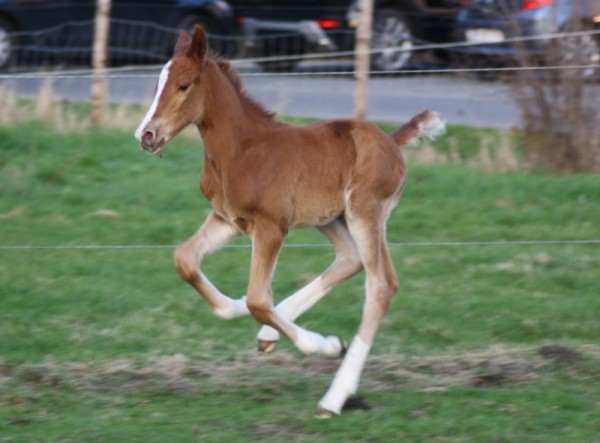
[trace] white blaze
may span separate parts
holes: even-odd
[[[171,64],[170,60],[162,69],[160,74],[157,88],[156,93],[151,106],[143,120],[136,130],[135,133],[135,138],[140,142],[141,142],[144,131],[148,123],[153,117],[159,102],[160,97],[167,82],[169,75],[169,69]]]

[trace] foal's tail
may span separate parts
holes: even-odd
[[[440,135],[445,131],[445,123],[440,117],[438,113],[426,110],[413,117],[412,119],[390,135],[399,146],[415,144],[422,138],[430,139],[431,140]]]

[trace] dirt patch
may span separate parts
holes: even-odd
[[[469,386],[482,388],[510,383],[532,382],[537,380],[540,367],[543,362],[538,359],[535,354],[528,350],[510,351],[503,348],[492,348],[482,351],[419,357],[406,357],[399,359],[392,356],[375,356],[365,370],[365,377],[381,384],[397,383],[414,385],[416,383],[423,386],[428,392],[444,390],[451,386]]]
[[[195,392],[195,386],[198,381],[209,377],[215,369],[211,367],[192,362],[188,357],[181,354],[155,357],[146,362],[136,362],[132,360],[122,360],[110,363],[96,369],[83,366],[75,368],[79,376],[75,378],[76,384],[79,388],[87,391],[104,392],[131,390],[156,390],[173,392],[182,394]]]
[[[132,390],[147,390],[169,392],[183,395],[196,393],[202,382],[210,378],[212,383],[228,385],[234,380],[236,386],[253,386],[264,382],[263,378],[272,377],[283,381],[304,378],[318,378],[329,379],[339,367],[340,360],[329,360],[316,357],[306,357],[280,350],[271,355],[259,356],[249,352],[224,361],[195,360],[181,354],[154,357],[142,360],[125,359],[97,364],[26,364],[11,366],[0,359],[0,385],[10,383],[56,387],[67,385],[85,392],[105,393]],[[545,369],[555,364],[570,365],[582,360],[586,355],[595,360],[600,356],[600,347],[588,345],[579,350],[567,346],[554,344],[535,349],[508,350],[498,347],[476,352],[467,352],[430,356],[372,355],[367,362],[361,384],[366,389],[385,389],[390,386],[421,386],[425,392],[442,392],[453,386],[468,386],[480,388],[496,387],[510,383],[533,383],[541,377]],[[364,410],[372,407],[359,397],[355,403],[348,406]],[[267,401],[262,396],[256,402]],[[279,377],[283,369],[285,376]]]
[[[544,358],[553,360],[555,363],[563,365],[570,365],[582,360],[583,356],[580,352],[570,347],[559,344],[554,344],[550,345],[547,345],[540,348],[539,352]]]

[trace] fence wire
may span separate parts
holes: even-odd
[[[372,70],[366,71],[372,75],[392,75],[415,74],[448,74],[471,73],[493,73],[531,71],[581,70],[590,69],[600,69],[600,64],[587,64],[583,65],[564,65],[542,66],[513,66],[488,68],[484,67],[476,68],[437,68],[394,70]],[[157,78],[158,72],[146,74],[114,72],[110,71],[96,74],[90,71],[78,73],[58,73],[50,72],[19,74],[0,74],[0,80],[37,79],[82,79],[100,77],[110,79],[124,79]],[[298,72],[252,72],[238,73],[243,77],[310,77],[337,76],[342,77],[354,76],[364,72],[353,70],[352,71]]]
[[[485,241],[451,241],[429,242],[393,242],[387,244],[394,248],[419,248],[442,247],[479,247],[520,246],[553,246],[576,245],[600,245],[600,239],[585,239],[583,240],[529,240]],[[0,251],[38,251],[42,250],[65,251],[101,251],[112,250],[116,251],[123,250],[143,250],[174,249],[179,245],[0,245]],[[291,243],[284,245],[284,248],[299,249],[328,248],[333,248],[333,245],[329,243]],[[223,247],[223,249],[248,249],[252,247],[250,244],[231,244]]]

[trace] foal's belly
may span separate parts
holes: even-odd
[[[325,197],[321,195],[319,198],[313,197],[298,198],[295,205],[294,214],[292,221],[292,227],[322,226],[327,224],[338,218],[345,210],[344,200],[342,195],[336,195]]]
[[[277,215],[284,219],[289,229],[316,226],[323,226],[333,221],[343,214],[345,208],[343,198],[322,199],[312,198],[297,199],[294,204],[286,205],[291,210],[286,214],[282,213]],[[236,207],[231,205],[218,193],[210,200],[212,205],[214,212],[234,226],[241,232],[247,234],[251,234],[254,223],[254,211],[248,211],[248,208]],[[273,217],[277,214],[269,214]]]
[[[253,230],[255,218],[260,215],[290,229],[298,227],[321,226],[328,224],[342,215],[345,209],[345,201],[344,184],[339,180],[321,180],[320,182],[301,180],[295,181],[294,186],[289,183],[277,183],[266,191],[258,189],[254,186],[256,181],[252,181],[245,186],[222,186],[220,181],[210,185],[210,192],[202,191],[211,203],[215,212],[242,233],[251,234]]]

